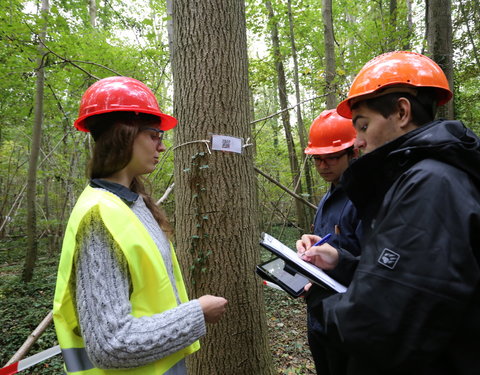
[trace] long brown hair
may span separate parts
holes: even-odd
[[[126,166],[132,158],[133,146],[134,141],[141,128],[159,124],[160,119],[156,116],[147,114],[131,112],[111,112],[98,115],[87,118],[85,122],[86,126],[90,131],[95,141],[92,158],[90,161],[87,172],[90,179],[109,177]],[[146,205],[151,212],[159,225],[170,239],[173,235],[173,229],[167,218],[165,212],[156,204],[154,200],[147,191],[146,186],[147,180],[141,176],[137,176],[133,180],[129,188],[143,197]]]

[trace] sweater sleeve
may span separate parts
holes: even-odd
[[[100,219],[98,211],[93,210],[83,221],[77,237],[78,249],[78,257],[76,261],[76,299],[79,321],[87,352],[92,363],[99,368],[128,368],[142,366],[167,356],[190,345],[206,333],[204,317],[198,300],[193,300],[159,314],[137,318],[131,315],[132,308],[129,299],[131,287],[127,263],[121,251]]]

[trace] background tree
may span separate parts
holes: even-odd
[[[336,107],[337,103],[336,91],[334,87],[334,82],[336,75],[335,50],[332,7],[332,0],[322,0],[322,15],[324,31],[325,67],[325,80],[326,102],[326,108],[331,109]]]
[[[479,120],[480,108],[478,104],[480,100],[480,94],[478,88],[478,82],[480,74],[480,5],[478,1],[468,1],[462,0],[453,2],[452,11],[452,18],[454,34],[453,36],[454,64],[454,79],[455,115],[465,121],[468,126],[480,133],[480,122]]]
[[[453,59],[452,36],[451,0],[426,0],[427,12],[427,28],[428,32],[427,36],[428,50],[431,58],[438,63],[445,73],[449,82],[450,87],[453,88]],[[444,118],[451,119],[455,118],[454,111],[455,96],[450,102],[439,108],[437,116]]]
[[[37,167],[39,154],[40,150],[41,134],[44,112],[43,108],[45,75],[44,66],[47,54],[44,45],[44,40],[46,39],[47,27],[47,20],[49,8],[49,4],[48,0],[42,0],[41,12],[44,23],[38,37],[38,55],[37,62],[38,66],[37,71],[35,102],[34,112],[35,112],[32,136],[32,143],[29,162],[27,189],[27,235],[28,239],[25,263],[22,279],[27,282],[31,280],[35,263],[37,256],[37,234],[36,211]]]
[[[295,37],[293,13],[291,5],[291,0],[288,0],[288,17],[290,42],[293,64],[293,76],[297,106],[295,110],[296,114],[298,135],[301,149],[301,158],[303,169],[305,173],[306,189],[309,199],[311,200],[313,196],[311,170],[311,165],[307,156],[303,151],[306,148],[308,140],[308,133],[305,128],[302,111],[300,81],[299,74],[297,50],[296,46]],[[305,214],[306,222],[309,223],[313,222],[313,217],[314,211],[306,210]]]
[[[270,22],[270,28],[272,44],[272,51],[275,68],[277,75],[278,94],[281,111],[281,117],[288,149],[288,154],[292,176],[293,191],[302,195],[302,182],[300,176],[300,167],[298,162],[298,158],[290,122],[290,115],[287,110],[288,106],[288,92],[282,53],[281,49],[277,23],[271,1],[267,0],[265,2]],[[300,201],[295,200],[295,204],[298,227],[304,231],[308,231],[307,217],[305,213],[305,207]]]
[[[266,326],[261,287],[253,271],[258,260],[258,225],[252,150],[247,146],[241,154],[215,151],[208,153],[202,140],[209,139],[212,134],[228,135],[247,139],[251,137],[249,123],[248,63],[247,56],[244,1],[238,0],[217,0],[192,4],[190,0],[173,1],[173,43],[174,111],[180,123],[175,132],[176,147],[175,152],[175,222],[177,251],[193,296],[212,294],[224,296],[229,300],[228,312],[219,324],[209,328],[209,334],[203,342],[203,349],[189,361],[190,372],[201,374],[272,374],[271,362],[266,339]]]

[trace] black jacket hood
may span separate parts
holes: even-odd
[[[342,179],[342,183],[350,198],[357,208],[361,216],[365,217],[371,210],[375,211],[386,192],[400,174],[422,159],[434,159],[449,164],[466,172],[480,189],[480,139],[473,132],[458,121],[452,121],[438,120],[418,128],[384,145],[354,161],[344,173]]]

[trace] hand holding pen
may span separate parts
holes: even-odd
[[[317,246],[319,246],[327,242],[328,242],[328,241],[331,237],[332,236],[331,233],[329,233],[326,235],[314,244],[313,243],[312,247]]]
[[[304,247],[304,251],[302,253],[299,249],[297,245],[297,250],[299,250],[299,253],[299,254],[302,259],[307,255],[304,253],[312,247],[319,246],[325,243],[330,239],[331,235],[331,233],[329,233],[322,238],[312,245],[307,247]],[[309,238],[313,238],[313,236],[308,236]],[[302,239],[304,238],[303,236]]]
[[[326,242],[331,238],[331,234],[328,234],[319,240],[319,236],[311,235],[303,235],[301,239],[296,242],[297,252],[302,259],[313,264],[322,269],[329,270],[335,268],[338,263],[338,257],[339,259],[338,251]],[[312,242],[314,242],[312,246]]]

